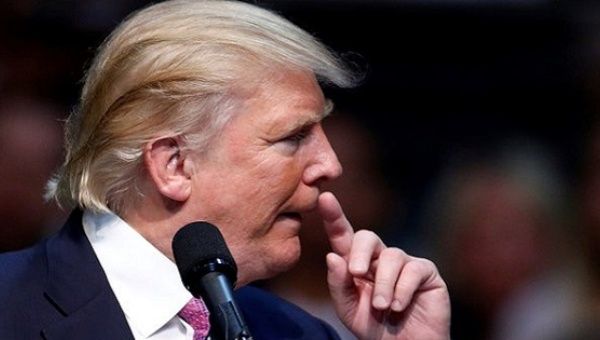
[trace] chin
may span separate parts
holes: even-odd
[[[274,256],[273,260],[272,271],[271,269],[272,275],[269,277],[272,277],[289,270],[295,266],[298,262],[300,258],[301,252],[300,242],[298,237],[295,237],[294,247],[285,247],[285,251],[276,252],[278,254]]]
[[[252,259],[246,263],[242,263],[238,264],[239,274],[238,280],[239,286],[255,281],[269,279],[289,270],[298,262],[301,253],[299,237],[282,241],[277,244],[273,247],[260,250],[257,250]]]

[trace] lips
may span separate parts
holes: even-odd
[[[287,212],[280,214],[280,216],[298,221],[299,222],[303,221],[302,220],[302,217],[300,213],[294,212]]]
[[[278,219],[286,219],[295,221],[301,223],[303,219],[303,214],[313,211],[317,206],[317,199],[315,196],[314,200],[310,200],[302,204],[295,204],[293,207],[289,206],[286,211],[282,212],[278,215]]]

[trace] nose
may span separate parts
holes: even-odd
[[[311,185],[317,184],[322,181],[328,180],[332,180],[338,177],[342,174],[342,167],[327,137],[320,124],[315,127],[315,142],[312,154],[313,156],[310,164],[306,169],[304,173],[303,179],[306,184]]]

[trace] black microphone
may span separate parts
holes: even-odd
[[[233,298],[232,286],[237,281],[237,266],[218,228],[208,222],[194,222],[183,227],[174,236],[172,246],[174,257],[183,282],[187,289],[197,298],[202,298],[210,312],[211,330],[211,338],[219,340],[251,340],[252,337]]]

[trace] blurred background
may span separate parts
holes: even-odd
[[[266,0],[254,2],[279,12],[339,52],[365,75],[362,86],[351,90],[324,89],[337,105],[334,115],[326,121],[326,129],[345,169],[345,175],[327,188],[336,192],[355,227],[378,230],[389,244],[400,246],[411,254],[433,258],[449,285],[453,308],[452,339],[528,340],[541,339],[600,339],[600,111],[600,1],[555,0]],[[61,160],[62,121],[75,106],[85,70],[100,42],[128,13],[149,3],[143,0],[0,0],[0,252],[24,248],[59,228],[67,213],[42,200],[44,184]],[[328,249],[318,219],[311,216],[303,229],[303,255],[298,268],[276,279],[259,283],[336,325],[345,338],[352,339],[335,320],[328,299],[323,258]]]

